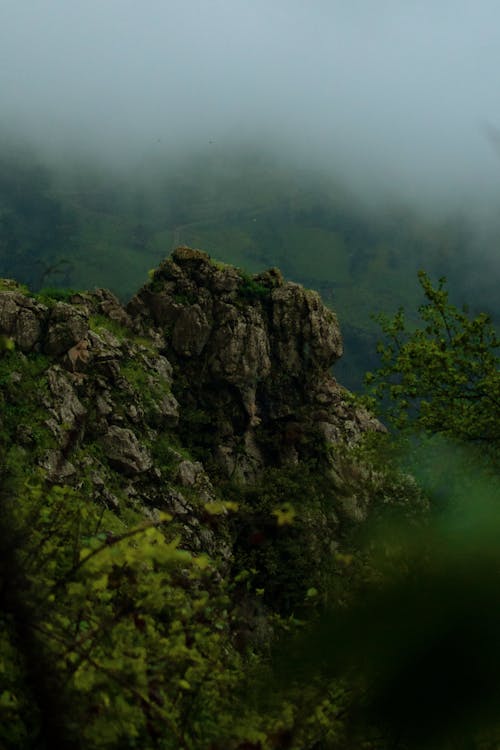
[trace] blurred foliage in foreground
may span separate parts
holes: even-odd
[[[440,474],[441,456],[458,476],[463,476],[463,455],[456,453],[452,461],[453,448],[441,441],[433,441],[417,455],[426,468],[423,482],[435,509],[424,524],[410,526],[387,521],[365,531],[360,556],[353,559],[357,592],[346,607],[326,610],[304,634],[280,644],[275,653],[277,684],[282,686],[294,681],[342,676],[353,695],[358,718],[350,747],[363,736],[384,738],[380,747],[431,750],[473,748],[497,748],[500,737],[499,717],[500,699],[500,582],[500,524],[499,491],[489,475],[469,477],[463,492],[456,495],[447,494],[444,508]]]
[[[159,748],[166,750],[290,747],[287,737],[295,736],[294,747],[312,747],[320,735],[335,739],[341,728],[336,716],[345,697],[339,688],[319,692],[315,680],[305,690],[293,688],[261,712],[243,697],[243,690],[256,670],[267,670],[267,659],[253,651],[243,653],[235,647],[231,635],[233,615],[232,590],[239,582],[223,579],[214,560],[180,549],[177,537],[169,535],[169,516],[124,530],[109,514],[98,514],[97,508],[70,489],[27,484],[16,498],[4,490],[2,498],[0,576],[0,747],[12,749],[93,748]]]
[[[305,633],[282,644],[276,651],[276,673],[281,687],[296,679],[307,684],[312,677],[341,678],[353,693],[358,717],[349,747],[378,736],[382,747],[430,750],[445,748],[497,748],[500,741],[499,713],[500,705],[500,487],[498,472],[500,453],[500,379],[498,349],[500,342],[487,315],[470,316],[449,303],[442,278],[436,289],[423,271],[419,277],[427,301],[419,309],[423,327],[408,329],[402,309],[393,319],[380,318],[387,341],[378,345],[383,365],[366,378],[398,433],[401,457],[430,502],[430,514],[415,524],[379,514],[353,546],[359,552],[351,559],[353,587],[344,607],[329,607]]]

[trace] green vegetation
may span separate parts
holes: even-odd
[[[285,617],[298,616],[311,608],[312,603],[307,596],[308,589],[314,588],[319,594],[316,604],[327,599],[331,592],[336,566],[331,537],[324,531],[338,526],[338,505],[334,486],[322,476],[312,462],[310,466],[302,465],[285,469],[268,469],[256,485],[239,485],[231,482],[224,490],[224,496],[238,504],[238,512],[232,515],[235,554],[235,576],[238,581],[244,571],[253,571],[250,577],[253,589],[259,590],[262,601]],[[309,549],[309,555],[304,555],[304,548]]]
[[[11,291],[18,292],[25,294],[27,294],[29,290],[28,290],[27,286],[18,283],[10,279],[0,279],[0,292],[7,292]]]
[[[24,717],[17,692],[4,693],[3,700],[11,712],[18,708],[18,723],[1,722],[5,743],[23,735],[26,743],[63,747],[132,747],[154,742],[162,729],[162,748],[204,746],[210,734],[210,720],[197,725],[204,713],[217,717],[219,707],[212,701],[232,685],[230,674],[224,691],[219,683],[214,697],[213,682],[222,680],[229,665],[226,652],[221,649],[222,632],[227,628],[224,594],[213,583],[213,568],[209,560],[178,549],[178,540],[169,540],[159,529],[169,518],[143,525],[118,534],[101,526],[102,520],[94,508],[71,491],[54,488],[50,491],[34,486],[24,488],[22,503],[4,498],[9,528],[3,527],[3,560],[12,564],[15,574],[3,581],[7,636],[18,642],[33,703]],[[18,542],[14,550],[7,529]]]
[[[106,316],[95,314],[90,317],[89,322],[89,326],[91,330],[97,333],[103,330],[107,330],[115,336],[121,341],[131,337],[132,333],[124,326]]]
[[[499,340],[490,316],[452,305],[442,279],[435,287],[425,273],[419,275],[426,302],[413,312],[419,290],[412,273],[422,264],[438,277],[458,254],[453,285],[470,262],[465,227],[427,221],[394,209],[375,215],[347,198],[339,189],[254,160],[223,170],[205,169],[203,160],[183,165],[136,194],[116,180],[82,174],[77,191],[67,188],[33,159],[3,159],[0,165],[0,275],[19,277],[34,288],[106,285],[125,297],[174,244],[198,245],[253,272],[279,264],[288,276],[318,289],[338,313],[348,338],[347,361],[359,355],[353,379],[371,362],[367,378],[372,400],[396,434],[371,436],[355,447],[310,444],[310,462],[267,470],[255,483],[222,482],[213,471],[215,502],[207,503],[196,487],[175,485],[179,458],[205,460],[214,428],[203,398],[182,410],[180,428],[165,427],[169,412],[157,414],[158,401],[170,397],[170,385],[148,365],[149,342],[102,315],[90,318],[92,331],[112,333],[121,344],[122,399],[113,403],[115,424],[127,425],[130,404],[145,414],[144,441],[159,471],[147,514],[129,491],[132,481],[115,473],[105,454],[94,398],[102,389],[84,396],[85,377],[75,374],[91,427],[63,450],[79,471],[71,487],[54,485],[38,464],[55,443],[49,424],[47,357],[17,352],[8,336],[0,337],[0,747],[9,750],[48,750],[53,748],[175,750],[491,750],[498,748],[497,709],[499,700],[498,485],[500,405]],[[162,482],[198,513],[193,519],[160,512]],[[242,272],[240,288],[241,305],[268,298],[269,288]],[[376,336],[367,314],[377,308],[385,339],[373,354],[367,353]],[[37,298],[49,305],[71,296],[70,290],[44,288]],[[406,299],[411,311],[388,317],[388,311]],[[222,540],[220,557],[198,551]],[[331,460],[329,474],[319,471],[318,454]],[[178,375],[173,390],[197,388]],[[131,344],[142,346],[140,356],[124,355]],[[369,515],[360,531],[355,515]],[[494,309],[498,302],[493,293],[485,300]]]
[[[76,293],[77,290],[52,287],[48,287],[40,290],[35,296],[38,301],[50,306],[59,301],[65,302],[70,300],[72,296]]]
[[[352,197],[337,182],[295,170],[268,154],[226,153],[214,161],[212,152],[175,164],[156,165],[152,173],[137,171],[130,180],[82,167],[76,174],[52,172],[34,153],[0,155],[0,276],[13,277],[38,290],[44,285],[90,289],[97,286],[109,288],[122,299],[130,297],[174,246],[182,244],[203,248],[221,260],[256,274],[267,267],[280,267],[287,277],[317,290],[340,317],[347,353],[335,368],[340,381],[350,387],[361,388],[363,372],[375,366],[376,327],[369,317],[373,310],[388,313],[403,302],[412,310],[417,306],[419,290],[414,280],[417,269],[424,266],[432,275],[448,275],[459,302],[480,297],[486,309],[498,316],[498,303],[491,263],[476,245],[472,230],[463,219],[427,219],[395,205],[374,212]],[[265,296],[264,290],[244,287],[245,292]]]
[[[106,462],[98,436],[86,435],[70,456],[83,470],[75,488],[52,486],[33,461],[52,444],[44,408],[49,360],[41,355],[24,355],[3,345],[0,367],[2,408],[0,454],[0,744],[8,750],[44,750],[48,748],[186,750],[330,750],[462,747],[464,737],[473,750],[495,750],[497,739],[498,610],[496,541],[498,530],[491,464],[484,473],[473,451],[467,459],[473,478],[450,446],[433,442],[430,453],[413,448],[408,462],[417,480],[400,470],[404,449],[388,435],[374,435],[354,448],[321,445],[321,459],[331,450],[334,470],[329,476],[315,462],[267,470],[255,484],[230,482],[217,486],[218,501],[206,504],[193,487],[181,490],[205,524],[196,532],[213,534],[233,550],[230,558],[211,557],[182,543],[183,521],[156,510],[147,518],[129,499]],[[435,289],[424,274],[420,278],[427,300],[420,311],[425,327],[407,327],[402,313],[383,323],[389,342],[379,347],[383,366],[368,378],[402,432],[440,433],[457,443],[475,445],[487,428],[492,457],[498,446],[490,399],[498,384],[498,341],[486,315],[470,316],[451,305],[441,282]],[[146,359],[121,359],[120,371],[143,409],[170,389],[149,370]],[[161,431],[150,447],[165,482],[173,476],[180,456],[190,459],[175,432]],[[102,474],[108,489],[121,499],[119,510],[94,499],[85,466]],[[372,507],[370,524],[361,532],[351,513],[353,507]],[[192,413],[186,416],[192,432],[207,415]],[[93,330],[110,329],[108,320],[95,317]],[[445,479],[447,504],[443,504],[443,469],[461,481]],[[445,697],[431,686],[446,684],[453,678]],[[462,412],[463,384],[472,406]],[[120,328],[113,332],[120,338],[129,334]],[[480,517],[473,517],[471,497]]]
[[[253,743],[262,748],[282,747],[293,734],[298,747],[311,747],[318,737],[334,739],[342,735],[342,724],[338,717],[347,697],[340,687],[311,684],[306,691],[291,689],[287,696],[270,701],[264,710],[249,697],[248,681],[253,672],[268,669],[257,649],[236,648],[231,635],[241,615],[237,604],[244,575],[221,578],[217,564],[205,555],[195,555],[179,547],[179,539],[170,533],[170,517],[164,513],[156,521],[137,523],[124,529],[120,521],[69,488],[50,487],[30,482],[15,496],[3,487],[0,534],[2,541],[0,560],[2,616],[0,626],[2,690],[0,705],[0,737],[5,748],[61,747],[102,748],[240,748]],[[288,630],[294,625],[291,618],[281,626]]]
[[[428,276],[423,272],[418,275],[427,301],[418,308],[423,327],[409,328],[402,308],[392,320],[384,316],[379,318],[387,340],[377,347],[383,364],[379,370],[366,376],[367,382],[372,385],[375,396],[383,400],[388,397],[387,407],[384,412],[399,430],[409,427],[427,434],[437,434],[476,446],[480,446],[480,450],[498,459],[500,439],[500,341],[488,315],[483,313],[473,316],[449,303],[447,292],[444,288],[445,279],[440,279],[437,288],[432,285]]]
[[[14,475],[23,474],[26,470],[26,464],[41,456],[44,451],[54,446],[53,437],[46,426],[47,413],[42,404],[48,389],[47,379],[45,373],[48,362],[47,356],[39,355],[28,357],[11,347],[4,345],[4,353],[0,352],[0,408],[1,412],[0,429],[0,441],[4,447],[4,460]]]
[[[442,469],[463,477],[463,455],[442,444],[432,443],[418,453],[418,462],[433,466],[433,474],[419,477],[433,509],[417,523],[407,516],[379,518],[376,526],[357,543],[357,553],[348,560],[351,578],[351,594],[346,607],[327,607],[308,629],[278,645],[274,655],[277,679],[268,689],[285,691],[290,681],[300,679],[305,686],[321,674],[324,680],[348,674],[349,693],[358,712],[354,730],[355,741],[347,747],[463,750],[496,750],[500,737],[498,717],[500,655],[498,640],[500,604],[498,589],[499,540],[498,481],[478,472],[459,488]]]
[[[362,460],[363,487],[377,504],[370,531],[353,537],[353,555],[341,556],[350,568],[350,591],[341,591],[344,605],[340,608],[330,601],[310,628],[277,646],[274,656],[277,682],[271,682],[269,690],[284,691],[291,680],[298,679],[306,686],[320,674],[327,680],[348,674],[349,693],[360,713],[348,747],[402,748],[416,750],[436,748],[491,750],[499,746],[498,716],[500,656],[498,644],[500,602],[498,596],[498,502],[499,342],[487,314],[471,315],[449,303],[442,278],[435,288],[425,273],[419,274],[426,301],[418,310],[424,327],[407,325],[402,309],[392,318],[380,317],[387,340],[378,346],[383,366],[366,378],[398,432],[396,437],[375,435],[349,455],[351,471],[353,454]],[[413,472],[413,477],[390,468],[398,465]]]
[[[270,295],[270,291],[269,288],[260,283],[254,279],[253,279],[251,275],[241,272],[242,283],[239,288],[239,293],[245,301],[258,300],[262,301],[268,299]]]

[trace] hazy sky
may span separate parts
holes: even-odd
[[[500,3],[491,0],[0,0],[0,117],[6,127],[23,132],[56,152],[77,145],[111,158],[133,162],[152,149],[165,152],[239,140],[253,140],[284,145],[304,164],[318,165],[349,174],[355,183],[396,194],[441,197],[448,194],[500,199],[500,123]]]

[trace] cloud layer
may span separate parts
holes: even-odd
[[[24,133],[54,154],[67,153],[68,148],[133,165],[150,153],[172,154],[206,147],[210,143],[260,142],[287,151],[296,161],[345,175],[360,189],[431,202],[445,199],[500,203],[500,160],[495,127],[500,125],[500,7],[491,0],[423,0],[419,2],[342,0],[160,0],[3,0],[0,10],[0,104],[4,128]]]

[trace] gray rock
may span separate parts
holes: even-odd
[[[12,337],[17,348],[24,352],[30,352],[40,347],[43,327],[47,314],[47,308],[19,292],[13,291],[0,292],[0,333]]]
[[[160,265],[152,279],[129,304],[128,310],[145,332],[157,326],[163,332],[166,356],[186,382],[185,390],[174,387],[180,406],[180,421],[193,415],[193,431],[205,446],[210,439],[212,458],[227,476],[238,476],[244,481],[255,478],[270,460],[293,464],[305,458],[318,442],[354,442],[367,430],[379,429],[379,423],[354,405],[331,375],[330,367],[343,353],[342,339],[336,315],[323,304],[318,294],[286,280],[276,268],[249,278],[244,276],[235,268],[214,263],[206,253],[182,246]],[[285,422],[299,425],[293,440],[282,428]]]
[[[51,411],[60,423],[66,425],[69,429],[73,429],[76,423],[81,420],[86,414],[86,410],[78,398],[68,377],[61,368],[56,365],[50,368],[47,372],[47,378],[52,398],[50,399]]]
[[[151,457],[145,447],[140,444],[137,438],[132,430],[114,425],[109,428],[106,434],[102,439],[102,443],[105,455],[112,467],[127,476],[132,476],[146,472],[151,468],[153,463]]]
[[[280,366],[287,372],[294,374],[304,373],[311,370],[318,371],[327,369],[341,356],[343,351],[341,334],[335,314],[323,305],[318,294],[296,284],[288,283],[272,291],[273,310],[271,335],[273,352],[278,359]]]
[[[189,357],[200,355],[204,348],[210,336],[211,326],[205,315],[198,304],[194,304],[181,310],[176,320],[172,334],[172,344],[176,352],[181,355]]]
[[[194,462],[187,460],[182,460],[177,469],[176,478],[179,483],[180,484],[185,487],[193,487],[195,484],[200,474],[204,472],[202,464],[198,462]]]
[[[44,350],[47,355],[57,356],[63,354],[73,347],[85,337],[88,331],[88,319],[84,312],[74,306],[58,301],[50,311],[48,322],[48,329],[44,344]]]
[[[170,393],[166,393],[160,398],[155,400],[155,405],[160,424],[166,426],[173,427],[177,425],[179,418],[179,405],[177,400],[174,395]]]
[[[97,306],[97,312],[126,328],[132,328],[132,321],[130,317],[115,295],[106,289],[98,288],[90,295],[92,300]]]
[[[241,311],[236,307],[225,304],[218,307],[220,318],[210,345],[209,356],[209,364],[213,375],[223,377],[229,382],[238,385],[255,384],[269,375],[271,367],[270,350],[270,344],[263,317],[259,310],[251,307]]]
[[[49,417],[45,422],[55,436],[61,448],[66,448],[72,443],[76,442],[83,429],[84,420],[87,412],[77,395],[69,378],[61,368],[57,365],[47,369],[47,377],[50,395],[46,401]]]
[[[71,482],[75,477],[77,472],[75,467],[71,462],[66,460],[61,452],[57,450],[48,450],[43,456],[40,462],[40,466],[46,473],[47,478],[49,482],[60,484]]]

